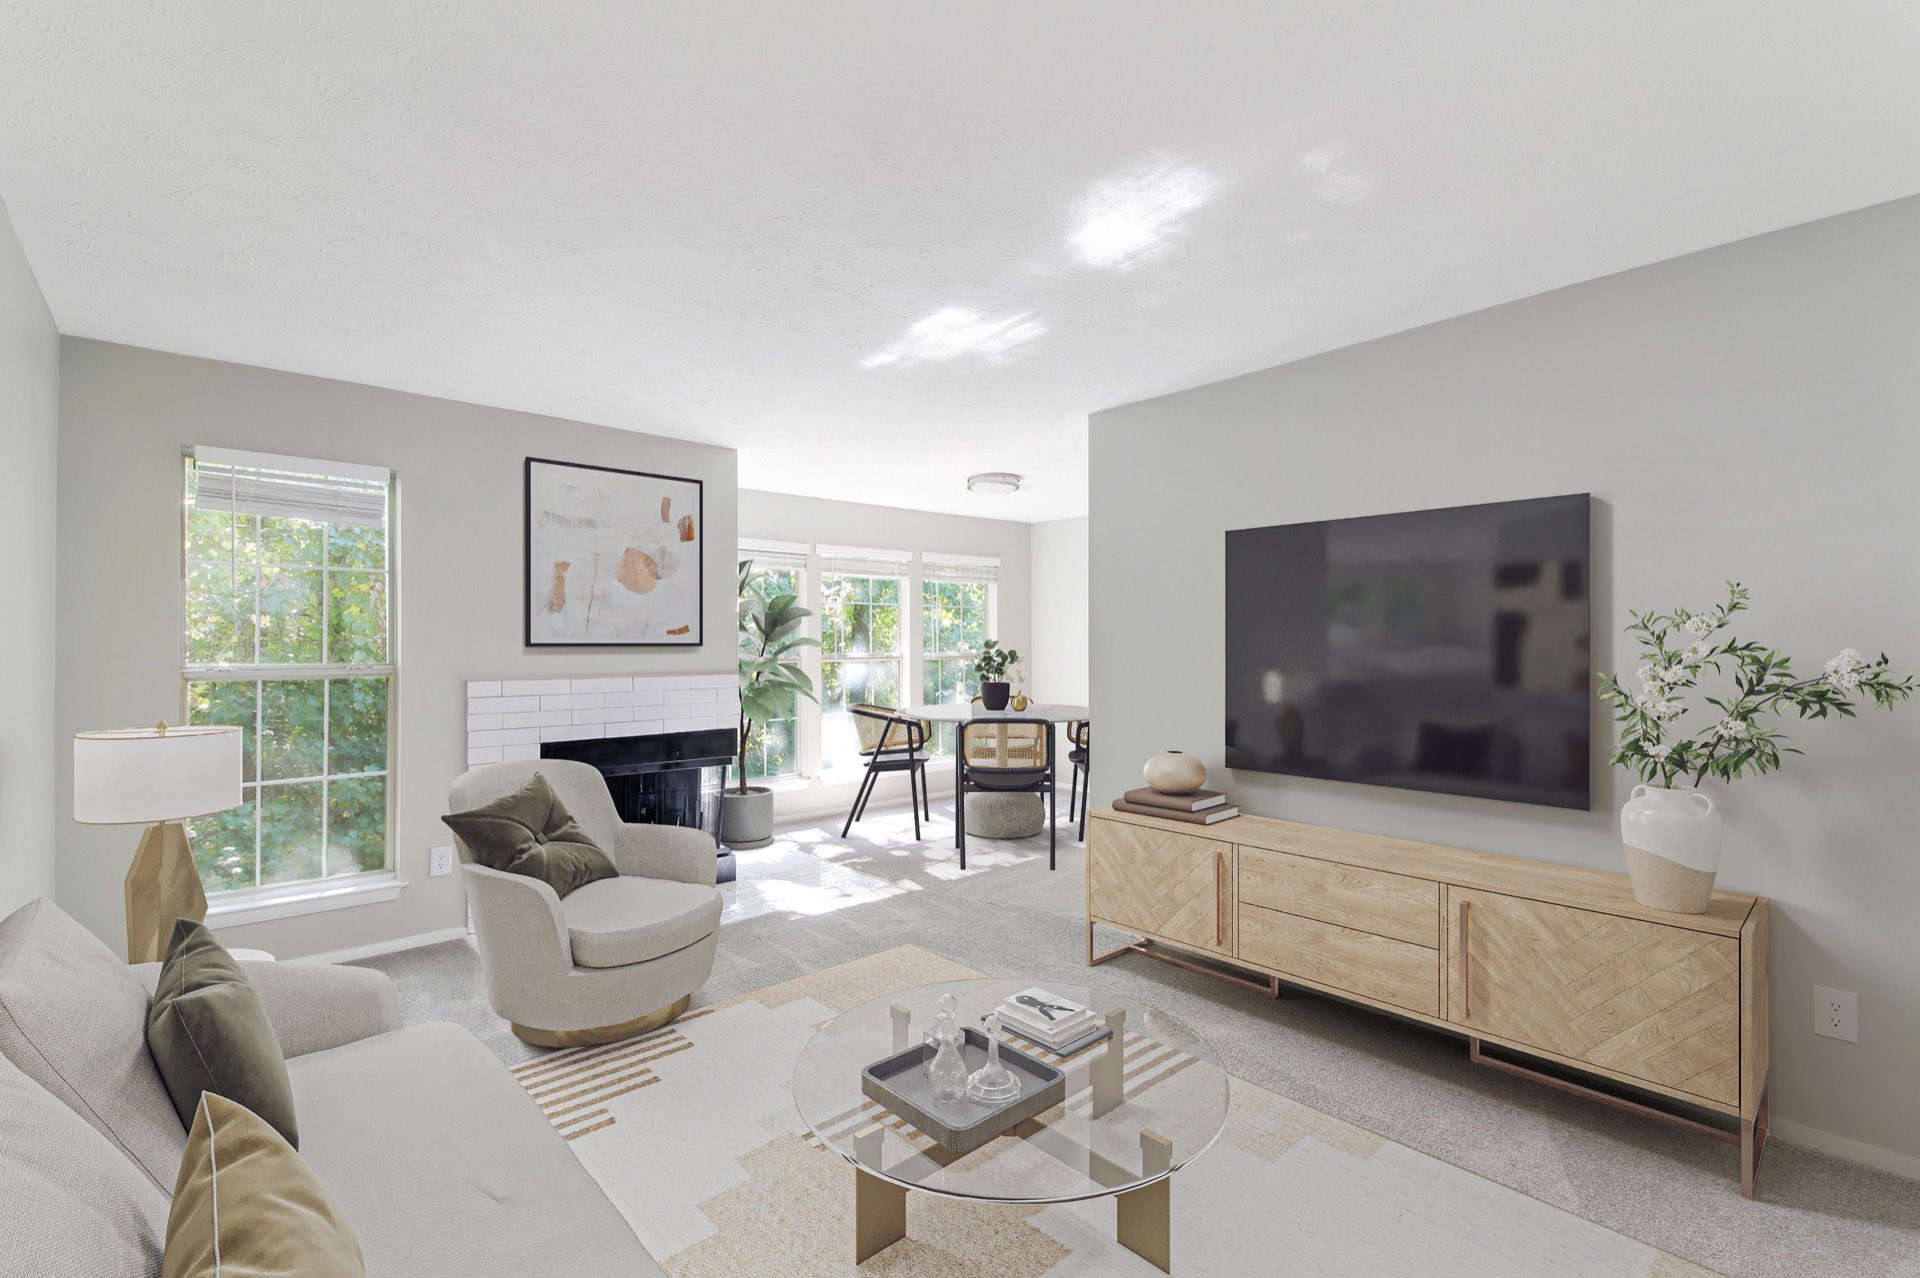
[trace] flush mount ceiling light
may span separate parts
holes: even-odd
[[[988,472],[970,475],[966,481],[969,491],[982,494],[1003,495],[1015,493],[1021,488],[1021,476],[1012,473],[1000,472]]]

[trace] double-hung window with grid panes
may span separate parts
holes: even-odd
[[[243,727],[243,804],[193,822],[194,857],[209,895],[387,872],[390,868],[395,665],[391,601],[393,578],[392,472],[376,467],[198,447],[187,460],[185,484],[182,676],[187,722]]]
[[[926,553],[922,558],[921,605],[922,668],[922,700],[929,704],[967,704],[977,689],[972,670],[973,658],[995,630],[994,607],[998,561]],[[956,725],[936,723],[930,753],[943,756],[952,754]]]
[[[911,555],[821,549],[821,743],[823,772],[861,767],[857,731],[848,707],[857,704],[900,708],[906,645],[903,624],[903,598],[910,569]]]

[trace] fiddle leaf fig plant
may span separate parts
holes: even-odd
[[[1015,650],[1000,647],[996,640],[989,638],[984,641],[983,648],[973,657],[972,670],[977,682],[1004,682],[1008,671],[1021,660],[1020,654]]]
[[[803,621],[812,611],[798,605],[798,597],[790,593],[767,594],[758,586],[750,559],[739,561],[739,659],[740,701],[738,793],[746,795],[748,741],[754,722],[785,718],[792,713],[800,695],[816,701],[811,679],[800,666],[800,648],[818,645],[818,640],[799,634]]]
[[[1750,770],[1759,775],[1780,767],[1782,752],[1800,754],[1770,720],[1792,707],[1802,719],[1855,715],[1857,705],[1870,703],[1887,709],[1909,698],[1915,689],[1914,676],[1895,676],[1886,653],[1870,660],[1853,648],[1842,649],[1816,676],[1796,676],[1786,655],[1758,643],[1738,640],[1727,631],[1734,617],[1746,609],[1750,591],[1738,582],[1729,582],[1726,601],[1706,611],[1631,612],[1627,633],[1637,638],[1643,658],[1635,674],[1639,691],[1630,690],[1616,674],[1601,674],[1598,696],[1615,709],[1622,736],[1610,762],[1632,768],[1644,781],[1671,787],[1677,778],[1736,780]],[[1732,688],[1687,704],[1708,673],[1731,680]]]

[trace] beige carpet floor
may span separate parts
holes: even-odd
[[[1090,972],[1084,965],[1082,853],[1063,820],[1058,871],[1047,871],[1045,840],[973,841],[967,871],[959,871],[952,847],[951,803],[935,801],[933,821],[915,841],[906,808],[875,809],[842,841],[839,818],[785,827],[773,846],[741,856],[742,884],[731,886],[715,973],[694,999],[698,1009],[909,943],[993,976],[1095,983],[1172,1012],[1205,1036],[1233,1076],[1615,1231],[1732,1276],[1760,1278],[1920,1278],[1920,1184],[1777,1141],[1768,1150],[1757,1201],[1741,1199],[1730,1147],[1472,1065],[1460,1040],[1297,990],[1276,1001],[1141,958],[1127,957]],[[469,943],[451,942],[364,960],[394,977],[408,1021],[451,1020],[470,1027],[511,1066],[534,1056],[487,1007],[476,957]]]
[[[789,1083],[795,1059],[812,1032],[841,1009],[913,986],[980,974],[909,944],[701,1008],[672,1027],[626,1044],[556,1053],[516,1066],[516,1075],[666,1270],[677,1278],[731,1278],[744,1274],[817,1275],[1152,1275],[1157,1270],[1113,1241],[1114,1207],[1110,1200],[1037,1206],[984,1205],[910,1192],[908,1237],[857,1270],[853,1263],[853,1172],[846,1162],[811,1138],[793,1107]],[[1184,1275],[1472,1275],[1495,1278],[1565,1275],[1569,1278],[1685,1278],[1711,1272],[1239,1079],[1223,1138],[1174,1180],[1174,1272]]]

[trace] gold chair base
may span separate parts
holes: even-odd
[[[690,1007],[690,994],[665,1007],[630,1020],[606,1026],[575,1030],[546,1030],[510,1022],[511,1031],[524,1042],[534,1046],[550,1048],[564,1048],[607,1044],[656,1030],[677,1020]]]

